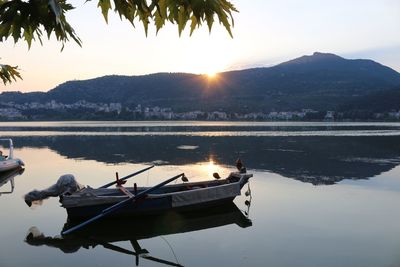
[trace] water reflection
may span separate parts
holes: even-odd
[[[294,179],[315,184],[332,184],[345,179],[366,179],[390,170],[400,163],[400,136],[364,136],[360,137],[320,136],[299,136],[293,137],[287,136],[265,137],[248,136],[214,137],[190,136],[171,136],[56,136],[14,137],[17,147],[47,147],[68,158],[75,159],[95,160],[106,163],[146,163],[153,162],[160,164],[182,165],[213,161],[217,165],[232,166],[238,156],[244,160],[248,168],[270,171]]]
[[[121,134],[144,135],[149,134],[156,134],[161,135],[166,134],[207,135],[230,134],[230,133],[246,135],[247,133],[266,135],[273,135],[289,133],[294,134],[298,133],[309,134],[345,134],[349,135],[360,134],[385,134],[389,133],[399,135],[400,123],[375,123],[321,122],[234,122],[202,121],[160,121],[112,122],[108,121],[98,122],[93,121],[83,122],[77,121],[73,122],[0,122],[0,133],[7,135],[28,135],[33,133],[36,135],[80,135],[112,134],[116,135]]]
[[[0,187],[1,187],[5,186],[9,181],[10,185],[10,189],[5,191],[0,191],[0,196],[3,194],[9,194],[13,193],[15,187],[14,178],[17,176],[21,175],[24,171],[26,169],[22,168],[18,168],[16,169],[0,173]]]
[[[151,256],[188,266],[366,266],[399,266],[400,229],[398,225],[400,194],[400,165],[392,170],[370,180],[343,182],[335,186],[322,186],[316,187],[264,171],[248,170],[255,175],[252,181],[253,201],[250,208],[252,226],[245,229],[239,228],[235,223],[220,227],[167,236],[168,241],[174,249],[179,261],[174,261],[173,254],[161,236],[137,241],[141,247],[151,252]],[[85,139],[73,138],[59,141],[73,147],[56,147],[58,139],[33,139],[31,143],[24,141],[23,148],[16,151],[26,163],[28,167],[22,177],[15,178],[16,186],[13,194],[0,197],[1,230],[0,235],[0,266],[14,267],[27,266],[59,267],[82,266],[133,266],[135,257],[129,240],[104,244],[109,247],[126,249],[127,255],[103,248],[101,242],[93,249],[84,247],[85,243],[76,238],[78,245],[72,245],[73,254],[65,254],[59,248],[49,247],[43,243],[39,247],[30,245],[23,241],[29,228],[35,225],[48,237],[52,238],[60,233],[66,220],[65,210],[60,207],[57,199],[49,199],[44,206],[32,210],[27,207],[22,198],[24,194],[33,189],[41,189],[53,184],[60,175],[71,172],[85,185],[99,186],[114,179],[115,170],[123,176],[145,166],[141,164],[103,164],[112,160],[119,162],[109,152],[117,152],[120,148],[97,149],[83,143]],[[258,165],[263,169],[272,168],[270,159],[254,149],[244,150],[250,144],[270,152],[281,151],[276,155],[304,154],[316,145],[326,148],[330,146],[347,147],[349,152],[338,153],[344,162],[349,164],[344,169],[362,172],[354,167],[360,162],[374,166],[386,164],[396,158],[398,139],[388,140],[388,144],[379,138],[354,139],[348,142],[334,138],[321,140],[286,138],[271,140],[256,139],[242,140],[244,145],[233,143],[232,139],[209,139],[184,139],[172,142],[169,152],[173,151],[172,146],[201,144],[197,149],[187,150],[178,149],[171,155],[153,155],[148,159],[166,159],[176,162],[201,159],[192,165],[167,165],[153,168],[151,173],[136,178],[128,183],[131,187],[134,181],[141,186],[149,186],[182,171],[195,181],[205,179],[208,172],[210,154],[215,166],[222,167],[221,178],[234,169],[226,165],[234,163],[237,154],[247,156],[242,158],[248,169]],[[109,139],[103,137],[90,144],[97,146],[105,146]],[[243,188],[242,196],[234,201],[243,210],[244,196],[247,188]],[[157,263],[140,258],[140,266],[157,266]],[[122,159],[136,157],[128,148],[123,150]],[[322,152],[318,155],[326,162],[336,155]],[[81,151],[75,154],[70,154],[74,147],[82,147],[89,150],[94,149],[99,151]],[[234,155],[225,155],[221,148],[230,146]],[[76,156],[94,157],[102,160],[85,160]],[[363,146],[367,147],[363,151],[351,151]],[[119,226],[108,230],[122,232]],[[130,146],[129,139],[121,139],[118,143],[126,142]],[[126,230],[132,232],[131,225],[124,225]],[[308,155],[310,161],[316,160],[316,156]],[[9,189],[9,182],[0,189]],[[262,162],[268,162],[268,166],[260,166]],[[315,168],[310,164],[310,170],[315,173]],[[290,160],[281,164],[291,165]],[[292,166],[284,166],[293,171]],[[367,176],[374,172],[367,171]],[[225,166],[220,163],[226,160]]]
[[[233,224],[235,224],[242,228],[248,227],[252,225],[251,220],[241,212],[234,203],[221,206],[205,209],[199,211],[182,213],[170,212],[163,215],[154,217],[136,218],[121,220],[104,220],[97,222],[78,232],[71,235],[50,237],[43,234],[35,227],[30,228],[26,237],[25,242],[33,246],[47,246],[57,248],[66,253],[74,253],[78,251],[82,248],[89,249],[93,249],[99,245],[107,249],[117,252],[135,256],[136,261],[136,265],[139,265],[139,258],[171,266],[182,266],[181,264],[165,260],[151,255],[148,250],[140,246],[139,241],[143,239],[153,238],[168,235],[184,233],[203,230]],[[124,241],[129,242],[133,246],[133,251],[121,247],[112,243]],[[63,229],[68,229],[78,222],[67,221]]]

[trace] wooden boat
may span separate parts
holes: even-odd
[[[66,208],[69,218],[89,218],[112,210],[107,217],[115,217],[138,216],[153,214],[158,214],[172,210],[192,210],[212,206],[216,206],[230,202],[237,196],[241,194],[241,189],[253,175],[245,173],[234,172],[224,179],[168,185],[164,182],[162,186],[149,187],[125,187],[118,185],[116,189],[106,188],[100,188],[96,189],[87,187],[77,192],[60,196],[60,201],[63,207]],[[184,173],[167,180],[168,183],[180,177],[184,177]],[[118,209],[113,210],[116,204]]]
[[[9,171],[15,169],[21,168],[24,164],[22,160],[18,159],[13,157],[13,144],[12,139],[0,139],[0,141],[8,141],[9,143],[9,155],[7,156],[3,155],[3,152],[0,153],[0,172],[4,172]]]
[[[232,172],[227,178],[223,179],[216,173],[212,174],[216,180],[196,182],[189,182],[184,173],[179,174],[156,185],[151,187],[137,187],[135,182],[134,187],[126,188],[123,185],[127,179],[155,167],[151,166],[119,179],[117,172],[116,177],[116,181],[106,184],[96,189],[89,187],[83,187],[69,174],[61,176],[55,185],[41,191],[34,190],[25,195],[24,200],[29,207],[33,201],[43,199],[52,196],[59,196],[61,204],[67,211],[69,219],[85,219],[85,221],[62,232],[63,236],[76,231],[104,217],[116,217],[139,216],[161,214],[170,211],[196,210],[200,208],[216,206],[228,203],[233,201],[235,197],[241,194],[241,189],[253,175],[246,173],[246,170],[239,158],[236,163],[239,172]],[[166,185],[180,178],[185,182],[182,184]],[[117,185],[115,189],[108,188],[115,184]]]

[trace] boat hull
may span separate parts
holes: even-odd
[[[22,161],[18,159],[8,159],[4,160],[0,160],[0,172],[4,172],[19,168],[24,165]]]

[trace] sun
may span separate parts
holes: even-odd
[[[207,72],[206,75],[209,79],[213,79],[216,78],[217,74],[217,72],[213,71],[209,71],[211,72]]]
[[[214,78],[216,76],[216,72],[210,72],[205,74],[210,78]]]

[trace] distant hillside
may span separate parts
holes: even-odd
[[[354,97],[347,103],[340,107],[339,111],[354,110],[361,110],[373,112],[378,112],[396,110],[400,110],[400,87],[390,90],[384,90],[376,92],[366,95]]]
[[[145,106],[152,106],[171,107],[176,111],[184,111],[200,109],[204,111],[217,110],[223,110],[229,112],[278,111],[297,110],[305,108],[310,108],[318,110],[336,110],[346,107],[357,107],[357,100],[368,101],[369,96],[390,90],[396,94],[400,84],[400,74],[392,69],[370,60],[348,60],[333,54],[315,53],[310,56],[305,56],[267,68],[259,68],[219,73],[215,79],[210,79],[204,75],[200,75],[181,73],[160,73],[141,76],[108,76],[82,81],[68,81],[45,93],[1,93],[0,102],[46,102],[52,100],[62,103],[72,103],[82,100],[97,103],[101,102],[105,103],[118,102],[128,106],[134,106],[138,104]],[[400,103],[392,107],[400,109]]]

